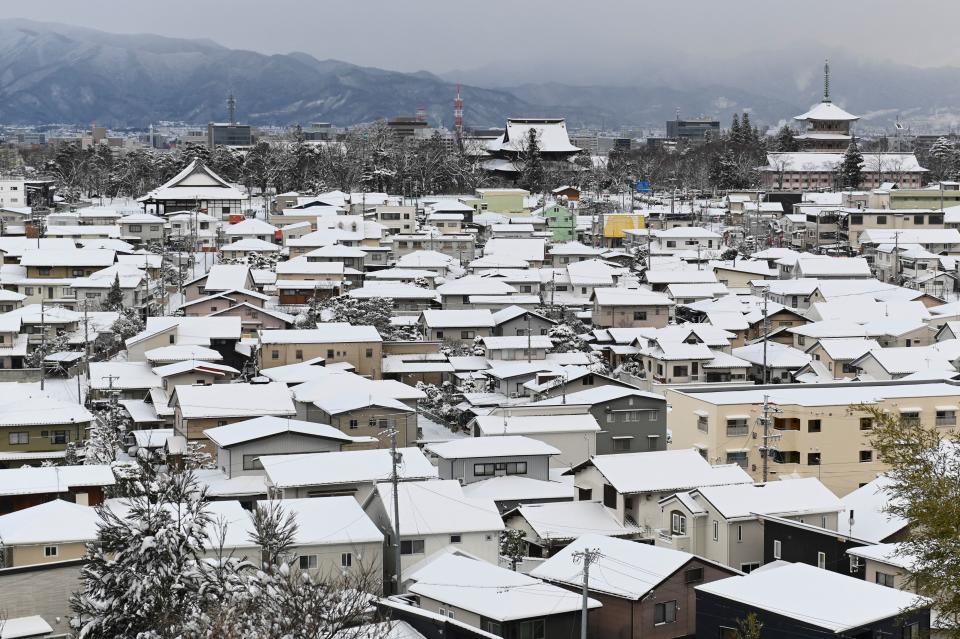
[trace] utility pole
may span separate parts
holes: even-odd
[[[769,330],[768,309],[769,287],[764,287],[762,295],[763,299],[763,306],[762,310],[763,316],[762,322],[763,338],[763,363],[762,384],[767,384],[769,380],[768,369],[768,336]]]
[[[581,639],[587,639],[588,617],[588,608],[589,572],[591,564],[597,561],[603,556],[599,550],[586,548],[582,551],[577,551],[572,553],[572,558],[575,564],[583,563],[584,567],[583,571],[582,592],[581,627]]]
[[[90,378],[89,361],[90,355],[88,325],[89,320],[88,311],[88,300],[84,299],[83,304],[84,320],[83,318],[84,330],[84,351],[85,371],[88,382]]]
[[[526,315],[526,321],[527,343],[527,350],[526,355],[527,363],[531,362],[532,339],[531,328],[531,321],[529,311]]]
[[[769,403],[769,395],[765,394],[762,411],[764,416],[761,419],[763,431],[761,452],[762,456],[762,472],[763,482],[767,482],[769,477],[769,455],[771,448],[768,444],[769,441],[780,439],[780,435],[770,435],[770,413],[780,413],[781,409]]]
[[[401,553],[399,503],[399,491],[398,486],[399,482],[398,465],[400,461],[397,449],[397,429],[393,427],[390,431],[391,441],[391,459],[392,463],[391,478],[393,501],[394,529],[393,532],[394,540],[395,580],[395,594],[399,594],[402,582]]]
[[[41,294],[41,350],[40,371],[41,375],[40,382],[41,391],[45,389],[45,369],[44,360],[46,356],[45,346],[46,344],[45,316],[45,301]]]

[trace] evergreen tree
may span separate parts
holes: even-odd
[[[191,622],[202,618],[203,560],[211,518],[207,510],[207,497],[188,473],[157,474],[147,487],[147,494],[129,497],[121,508],[100,507],[100,525],[97,542],[89,545],[80,575],[80,590],[71,597],[71,606],[76,616],[71,620],[80,638],[117,637],[152,639],[170,639],[189,635]]]
[[[104,304],[104,310],[119,310],[123,308],[123,292],[120,285],[119,274],[116,274],[113,282],[107,293]]]
[[[940,137],[931,146],[929,152],[929,160],[930,176],[934,181],[938,181],[948,179],[956,174],[958,166],[958,154],[955,144],[950,140],[944,137]]]
[[[729,136],[731,140],[735,142],[738,141],[741,135],[741,128],[739,116],[737,113],[734,113],[732,117],[732,121],[729,132]]]
[[[842,188],[856,189],[860,187],[862,180],[863,157],[854,138],[851,142],[846,151],[842,162],[838,170],[838,177]]]
[[[530,128],[520,159],[521,167],[519,182],[520,186],[532,193],[540,193],[544,190],[545,174],[538,136],[534,128]]]
[[[777,152],[795,152],[800,150],[800,145],[791,128],[785,124],[777,132],[774,142],[774,147]]]
[[[753,128],[750,120],[749,113],[745,111],[742,115],[740,129],[740,144],[747,146],[753,143],[755,138],[756,133]]]

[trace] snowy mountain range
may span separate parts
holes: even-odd
[[[734,112],[751,110],[754,121],[773,125],[805,110],[820,94],[817,68],[807,55],[765,61],[747,57],[709,73],[695,74],[683,69],[659,68],[654,78],[627,78],[620,83],[576,86],[570,81],[495,83],[492,70],[436,75],[427,72],[405,73],[316,58],[304,53],[270,55],[224,47],[211,41],[181,39],[150,35],[123,35],[64,25],[9,19],[0,21],[0,124],[64,123],[140,127],[161,120],[201,123],[225,119],[225,96],[236,94],[240,120],[256,124],[285,124],[325,121],[344,126],[399,115],[411,115],[423,105],[432,124],[452,125],[452,105],[457,79],[476,80],[462,87],[468,126],[501,126],[506,117],[564,116],[571,127],[660,127],[680,109],[685,116],[711,115],[727,123]],[[944,129],[960,121],[960,69],[920,69],[850,60],[838,101],[849,110],[867,115],[863,126],[888,127],[899,113],[921,125]],[[514,71],[501,79],[521,79]]]

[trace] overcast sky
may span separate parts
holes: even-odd
[[[154,33],[178,37],[207,38],[232,48],[244,48],[270,53],[304,51],[320,58],[335,58],[358,64],[407,71],[423,69],[439,73],[507,63],[524,65],[561,64],[575,57],[594,66],[633,60],[641,67],[652,51],[693,60],[799,46],[841,47],[854,54],[923,66],[960,66],[960,49],[955,46],[955,26],[960,18],[960,3],[943,0],[812,0],[790,3],[777,0],[701,0],[642,2],[635,0],[492,0],[461,2],[446,0],[166,0],[48,0],[15,3],[5,0],[3,16],[65,23],[125,33]]]

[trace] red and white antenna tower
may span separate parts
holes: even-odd
[[[421,105],[416,107],[416,122],[427,122],[427,107],[425,106]]]
[[[458,83],[456,97],[454,101],[454,119],[455,129],[458,134],[462,134],[463,124],[463,100],[460,94],[460,86]]]

